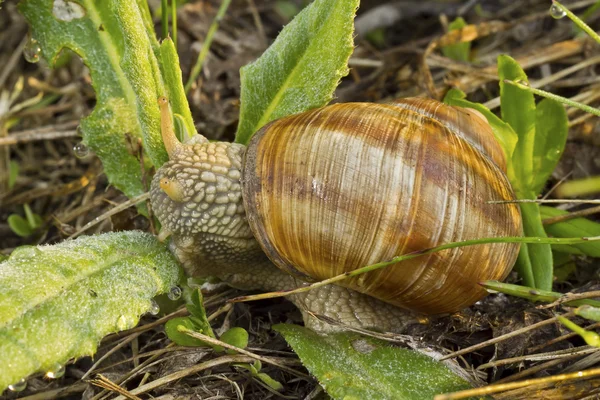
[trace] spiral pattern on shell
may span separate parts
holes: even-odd
[[[505,166],[504,155],[489,126],[481,116],[469,110],[452,107],[428,99],[404,99],[391,104],[349,103],[333,105],[274,121],[255,134],[246,153],[242,176],[243,199],[251,229],[268,257],[280,268],[304,277],[320,280],[411,252],[427,249],[441,244],[479,238],[521,235],[520,209],[514,204],[489,204],[488,200],[513,200],[514,195],[504,172]],[[504,279],[513,266],[520,247],[514,243],[494,243],[458,248],[425,255],[343,281],[341,284],[398,306],[426,313],[452,312],[474,303],[486,293],[477,283],[490,279]]]

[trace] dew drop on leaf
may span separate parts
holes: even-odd
[[[49,370],[48,370],[45,376],[50,379],[57,379],[63,376],[65,372],[65,366],[61,364],[57,363]]]
[[[21,379],[20,381],[14,384],[9,385],[8,388],[11,391],[16,392],[20,392],[24,390],[27,386],[27,382],[25,379]]]
[[[43,252],[35,246],[26,245],[24,246],[20,246],[13,250],[10,256],[10,259],[30,259],[36,257]]]
[[[63,0],[54,0],[52,12],[53,14],[58,20],[67,22],[84,17],[85,15],[85,9],[81,5],[74,2]]]
[[[152,315],[157,315],[160,311],[160,307],[156,301],[152,300],[150,306],[149,313]]]
[[[121,331],[126,330],[132,328],[134,324],[132,320],[128,317],[124,315],[121,315],[117,320],[117,329]]]
[[[556,19],[560,19],[566,16],[566,11],[565,11],[561,8],[555,4],[552,4],[549,11],[551,16]]]
[[[175,286],[171,288],[168,294],[168,298],[173,301],[178,300],[181,296],[182,292],[180,288],[177,286]]]
[[[78,143],[73,146],[73,150],[75,154],[78,158],[82,158],[87,156],[89,154],[89,150],[87,146],[81,142]]]
[[[37,40],[30,37],[23,51],[24,58],[31,63],[35,63],[39,62],[41,53],[41,48]]]

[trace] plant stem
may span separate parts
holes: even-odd
[[[176,0],[172,0],[171,3],[171,9],[172,13],[171,17],[172,31],[172,39],[176,49],[177,47],[177,7]]]
[[[567,16],[581,29],[585,32],[599,44],[600,44],[600,36],[582,20],[574,14],[567,8],[556,0],[553,0],[553,5],[559,8],[566,13]]]
[[[185,92],[187,93],[199,75],[200,73],[205,59],[208,54],[213,38],[226,11],[228,7],[232,0],[223,0],[220,6],[216,16],[212,22],[207,33],[206,37],[201,50],[198,56],[196,63],[193,68],[189,78],[185,86]]]
[[[161,17],[162,33],[162,37],[163,39],[167,38],[169,34],[168,15],[167,11],[168,5],[168,0],[161,0]]]
[[[600,236],[573,238],[549,238],[527,237],[516,237],[497,237],[469,240],[445,244],[435,247],[421,250],[395,257],[388,261],[378,263],[367,266],[348,272],[305,286],[292,290],[264,293],[256,295],[236,297],[228,302],[241,302],[259,300],[263,299],[281,297],[309,291],[309,290],[344,280],[350,277],[369,272],[424,255],[448,249],[488,243],[520,243],[543,244],[580,244],[600,240]]]

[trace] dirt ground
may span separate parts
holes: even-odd
[[[409,96],[442,96],[452,86],[465,91],[470,100],[482,102],[498,113],[498,85],[494,60],[503,52],[520,61],[532,82],[545,78],[543,89],[599,107],[600,99],[600,47],[586,36],[576,35],[570,20],[549,17],[550,0],[394,1],[364,1],[357,17],[356,49],[350,61],[351,73],[343,80],[336,93],[336,101],[382,101]],[[0,170],[6,173],[0,179],[0,254],[8,255],[16,247],[27,244],[56,243],[76,233],[88,223],[128,199],[109,185],[97,158],[80,147],[77,128],[80,119],[89,114],[96,103],[88,70],[75,56],[56,69],[50,69],[45,61],[28,63],[28,28],[14,1],[5,0],[0,11]],[[231,141],[238,122],[240,87],[239,68],[260,56],[288,20],[290,10],[299,9],[306,1],[234,0],[221,23],[200,78],[188,95],[197,129],[212,139]],[[161,324],[167,319],[186,312],[182,309],[171,314],[144,317],[138,328],[105,338],[95,359],[85,358],[66,366],[64,378],[54,380],[32,377],[25,392],[4,394],[6,398],[48,399],[61,397],[95,399],[105,398],[110,393],[82,378],[93,365],[92,379],[97,372],[129,389],[178,371],[188,371],[198,364],[223,357],[201,348],[195,349],[170,346]],[[462,355],[457,362],[481,384],[512,382],[595,368],[600,354],[554,321],[545,325]],[[496,293],[463,312],[414,325],[409,333],[437,347],[455,351],[549,319],[568,311],[566,307],[540,308],[534,304]],[[284,384],[284,390],[278,394],[253,379],[247,372],[216,361],[214,365],[153,389],[143,398],[202,398],[211,399],[326,398],[315,380],[267,365],[263,371]],[[250,351],[269,357],[276,357],[299,372],[304,369],[283,339],[269,328],[277,322],[302,322],[299,312],[286,300],[266,300],[249,305],[240,304],[214,319],[216,330],[238,325],[250,331]],[[545,192],[561,180],[600,175],[600,125],[597,118],[568,107],[570,130],[566,151]],[[185,81],[219,5],[217,0],[190,1],[178,8],[178,49]],[[480,29],[472,47],[472,63],[449,60],[437,49],[426,51],[428,45],[443,36],[448,22],[459,15]],[[600,377],[557,384],[548,384],[501,394],[497,398],[591,399],[600,396]],[[576,266],[553,287],[560,292],[595,290],[598,285],[598,260],[582,257],[565,260],[565,268]],[[131,229],[149,230],[148,220],[131,207],[86,230],[84,234]],[[16,235],[7,223],[10,214],[24,215],[24,204],[42,218],[41,226],[27,238]],[[206,297],[208,316],[214,313],[239,292],[225,288]],[[7,110],[42,93],[47,100],[39,107]],[[596,1],[592,1],[563,2],[579,14]],[[9,95],[17,92],[20,78],[24,87],[10,108],[6,106]],[[16,181],[9,187],[6,171],[18,165]],[[586,21],[597,29],[600,25],[600,11]],[[428,77],[421,66],[423,59],[432,75]],[[561,75],[561,71],[575,67],[573,73]],[[380,15],[398,15],[387,20]],[[517,283],[516,274],[508,279]],[[161,4],[151,1],[153,9]],[[160,33],[160,19],[155,24]]]

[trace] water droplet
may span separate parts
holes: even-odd
[[[131,328],[135,325],[134,324],[131,318],[127,316],[123,315],[122,315],[118,318],[117,323],[117,329],[121,331],[126,330]]]
[[[21,379],[20,381],[14,384],[9,385],[8,388],[11,391],[16,392],[20,392],[26,389],[27,385],[27,381],[25,379]]]
[[[41,48],[39,45],[38,41],[30,37],[23,51],[24,58],[31,63],[35,63],[39,62],[41,53]]]
[[[556,19],[560,19],[566,16],[567,15],[566,11],[565,11],[555,4],[552,4],[549,11],[551,16]]]
[[[78,142],[80,143],[75,144],[73,148],[74,154],[75,152],[76,157],[81,158],[82,158],[86,157],[89,153],[89,148],[82,142]]]
[[[10,259],[30,259],[40,255],[43,252],[35,246],[27,245],[15,248],[10,255]]]
[[[65,371],[65,366],[61,364],[57,363],[49,370],[48,370],[45,376],[50,379],[56,379],[60,378],[64,375]]]
[[[160,307],[156,301],[152,300],[150,306],[149,313],[152,315],[157,315],[160,311]]]
[[[171,288],[168,294],[168,298],[173,301],[178,300],[181,296],[182,292],[180,288],[177,286],[175,286]]]
[[[53,4],[53,8],[52,13],[58,20],[67,22],[84,17],[85,15],[85,9],[81,5],[74,2],[63,0],[55,0]]]

